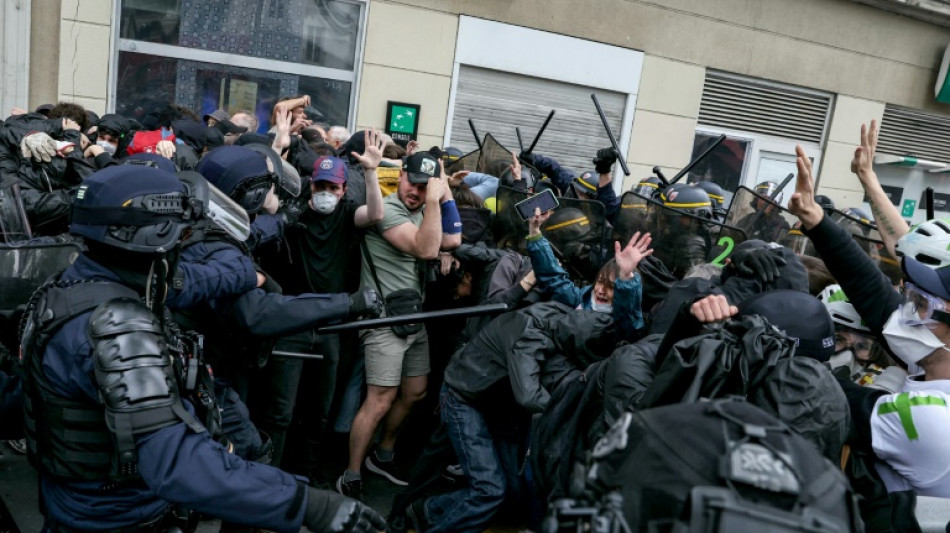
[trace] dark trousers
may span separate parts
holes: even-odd
[[[433,533],[448,532],[460,533],[465,532],[478,533],[485,529],[502,506],[507,495],[521,492],[522,486],[518,471],[518,456],[519,444],[517,440],[490,430],[489,424],[479,409],[464,400],[448,387],[443,385],[440,401],[442,419],[448,432],[449,439],[458,457],[460,465],[468,480],[468,485],[458,490],[428,498],[425,503],[425,513],[432,526],[428,531]]]
[[[307,360],[273,355],[263,370],[261,379],[254,395],[255,419],[262,430],[269,434],[273,442],[273,464],[295,473],[310,475],[317,466],[320,444],[329,416],[334,393],[340,357],[339,335],[317,335],[309,331],[278,340],[274,350],[322,355],[324,360]],[[298,446],[292,451],[288,445],[288,433],[295,432],[294,443]]]

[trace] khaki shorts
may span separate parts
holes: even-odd
[[[395,335],[389,327],[362,331],[360,337],[365,351],[366,382],[370,385],[390,387],[399,386],[403,377],[425,376],[430,373],[428,336],[425,329],[416,334],[403,338]]]

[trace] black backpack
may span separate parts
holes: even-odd
[[[742,400],[725,399],[706,402],[671,405],[625,414],[597,444],[591,452],[593,464],[587,475],[588,498],[584,507],[573,501],[555,501],[544,527],[545,533],[581,530],[585,521],[592,531],[637,531],[683,533],[728,533],[791,532],[834,533],[863,531],[851,487],[838,468],[776,417]]]

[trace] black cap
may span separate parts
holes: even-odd
[[[413,184],[427,184],[429,179],[435,177],[441,177],[440,168],[438,159],[427,152],[418,152],[406,158],[403,168],[407,173],[409,182]]]
[[[816,298],[807,293],[791,290],[775,290],[756,295],[738,305],[740,315],[760,315],[795,341],[797,346],[795,355],[809,357],[823,362],[828,360],[834,353],[835,344],[834,333],[834,323],[825,306]]]

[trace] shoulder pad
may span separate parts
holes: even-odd
[[[90,336],[95,340],[102,337],[113,336],[130,332],[148,332],[162,334],[162,328],[158,319],[146,305],[139,300],[128,298],[117,298],[106,302],[97,307],[90,318]]]

